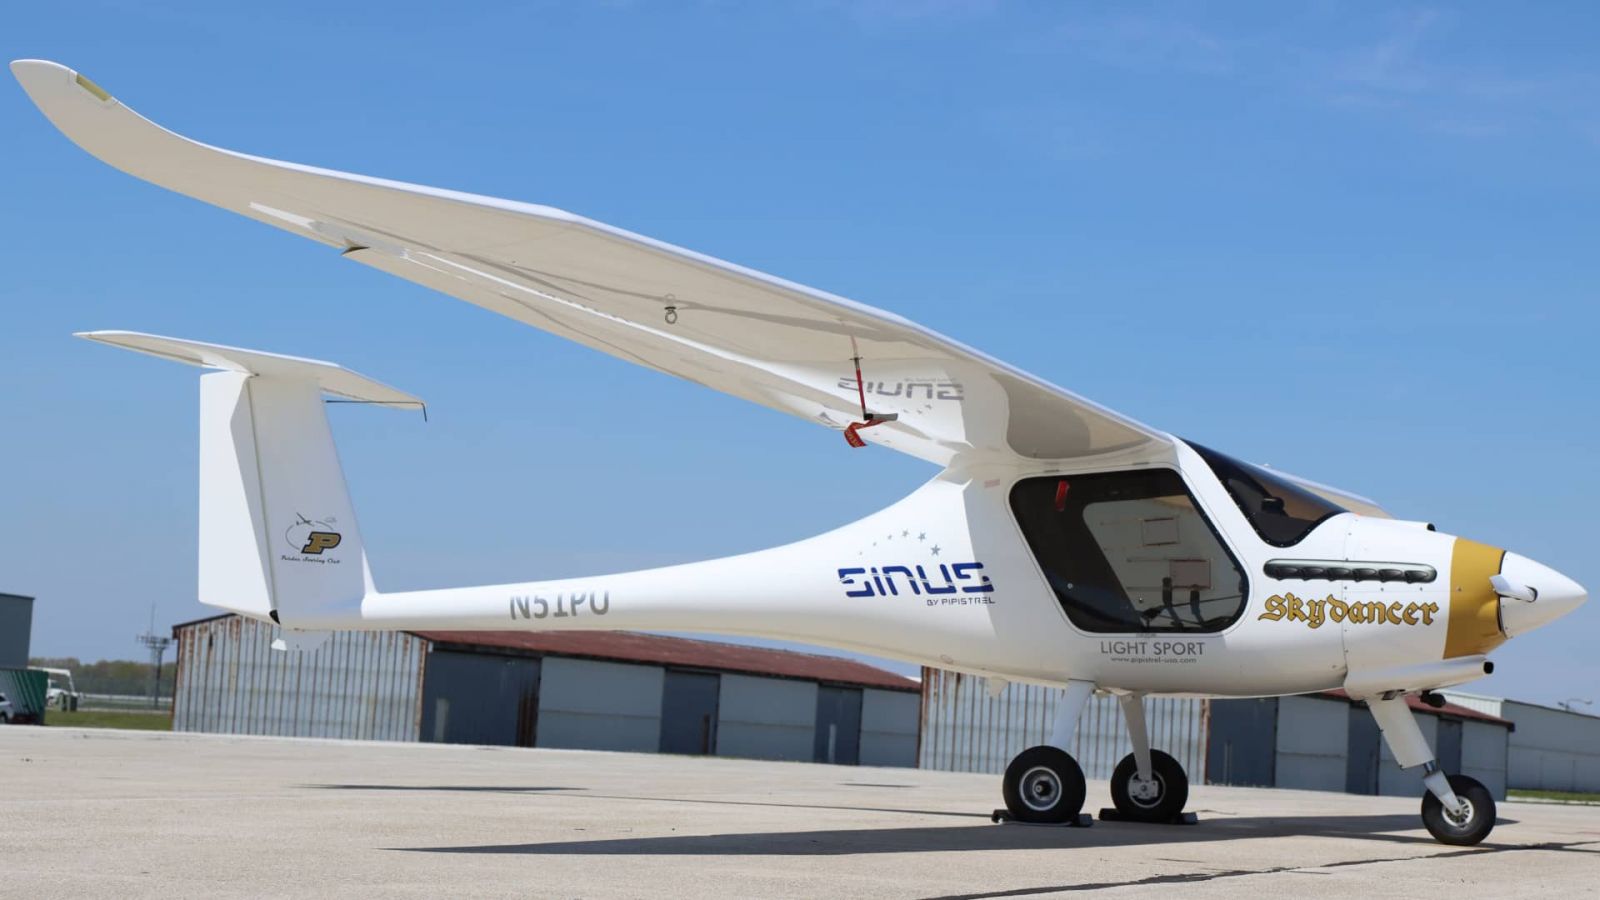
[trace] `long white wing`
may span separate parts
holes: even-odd
[[[860,431],[863,438],[942,465],[963,454],[1044,460],[1163,453],[1171,442],[1168,436],[889,313],[548,207],[419,186],[259,158],[200,144],[151,123],[72,70],[52,62],[25,60],[12,63],[12,71],[37,106],[66,136],[100,160],[137,177],[317,241],[353,259],[616,356],[838,429],[862,418],[853,358],[860,357],[868,411],[888,421]]]

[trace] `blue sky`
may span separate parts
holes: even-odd
[[[262,155],[557,206],[899,312],[1160,428],[1377,498],[1399,515],[1514,549],[1596,586],[1597,410],[1594,339],[1599,298],[1600,7],[1588,3],[1395,7],[1337,4],[1017,4],[928,0],[906,2],[478,4],[466,12],[415,2],[232,4],[85,0],[11,6],[0,21],[3,56],[52,58],[83,71],[151,118],[201,140]],[[0,255],[0,590],[36,594],[35,653],[129,657],[155,603],[161,625],[206,614],[195,594],[196,374],[70,339],[72,330],[124,327],[336,360],[429,399],[431,419],[347,406],[332,413],[380,587],[402,589],[574,575],[713,557],[806,537],[893,502],[933,473],[927,465],[880,449],[848,453],[835,433],[622,363],[316,250],[315,245],[122,176],[68,145],[9,81],[0,87]],[[1600,602],[1504,649],[1484,690],[1544,701],[1600,696]]]

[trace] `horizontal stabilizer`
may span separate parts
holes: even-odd
[[[313,380],[324,392],[346,399],[392,406],[423,406],[422,400],[333,363],[226,346],[127,331],[95,331],[76,333],[77,337],[200,367],[258,375]]]

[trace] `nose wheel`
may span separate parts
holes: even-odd
[[[1451,775],[1447,779],[1461,807],[1453,812],[1447,809],[1438,797],[1431,791],[1424,795],[1421,808],[1422,817],[1426,828],[1441,843],[1456,845],[1474,845],[1483,841],[1494,827],[1496,816],[1496,806],[1492,795],[1484,785],[1472,778],[1462,775]]]
[[[1049,824],[1077,822],[1085,799],[1086,783],[1080,766],[1069,754],[1053,746],[1037,746],[1021,752],[1008,766],[1003,779],[1003,795],[1009,815],[1016,821]]]

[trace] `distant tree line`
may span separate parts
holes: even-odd
[[[83,693],[133,695],[149,695],[151,680],[151,668],[150,663],[124,660],[104,660],[87,664],[71,657],[65,658],[31,658],[29,666],[71,669],[77,690]],[[162,667],[161,696],[172,696],[175,684],[176,665],[169,659]]]

